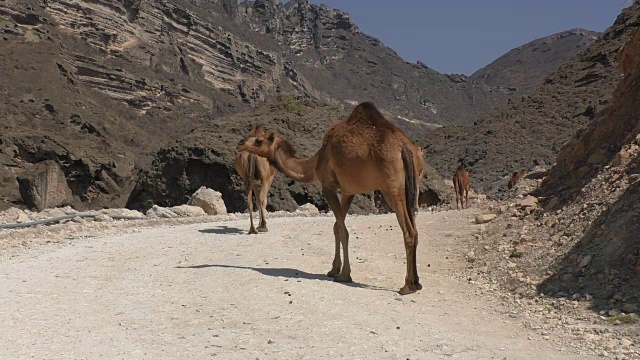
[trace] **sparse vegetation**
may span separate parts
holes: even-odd
[[[301,105],[293,95],[288,95],[280,97],[279,102],[279,107],[284,110],[291,113],[298,113],[302,111],[303,109],[302,105]]]
[[[7,175],[6,175],[2,177],[2,183],[6,184],[10,182],[11,182],[12,178],[11,176]]]
[[[612,316],[606,319],[607,322],[613,324],[621,323],[624,324],[634,324],[638,322],[638,317],[633,315],[627,314],[617,314],[619,315]]]

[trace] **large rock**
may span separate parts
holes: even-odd
[[[73,200],[71,189],[69,187],[64,174],[58,165],[55,161],[48,160],[38,163],[17,177],[20,193],[25,204],[30,208],[43,209],[67,205],[71,204]]]
[[[224,202],[221,193],[203,186],[198,189],[193,195],[189,201],[188,205],[198,206],[204,210],[207,214],[212,215],[218,215],[227,214],[227,210]]]

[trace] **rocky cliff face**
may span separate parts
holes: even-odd
[[[595,119],[597,114],[608,105],[612,94],[621,77],[617,62],[618,51],[640,24],[640,7],[637,3],[623,11],[614,24],[609,28],[588,48],[548,77],[538,86],[519,98],[511,100],[508,105],[482,115],[475,126],[465,127],[451,126],[436,130],[428,137],[424,139],[427,158],[441,174],[454,173],[456,161],[464,157],[470,166],[473,184],[482,190],[499,189],[498,195],[505,195],[509,174],[520,169],[533,169],[536,165],[550,166],[555,163],[556,156],[564,144],[575,134],[576,130],[588,124]]]
[[[523,92],[541,83],[550,74],[558,70],[561,66],[569,61],[593,43],[600,34],[596,32],[580,29],[572,29],[535,40],[511,50],[491,63],[472,74],[471,78],[485,83],[492,86],[509,86],[514,87]]]
[[[619,28],[625,32],[631,31],[630,39],[616,56],[623,76],[610,101],[589,124],[572,137],[559,153],[557,165],[552,168],[534,193],[541,200],[542,206],[527,215],[521,214],[502,218],[492,230],[491,242],[495,247],[477,249],[482,264],[488,257],[493,264],[508,263],[509,267],[495,266],[499,274],[492,274],[492,278],[503,278],[517,293],[524,295],[532,290],[553,297],[568,299],[582,298],[592,303],[591,308],[603,315],[610,316],[611,324],[617,320],[614,314],[637,312],[637,306],[640,302],[640,211],[637,202],[640,197],[640,104],[637,99],[640,92],[640,29],[629,23],[630,29]]]
[[[0,85],[0,141],[2,148],[0,155],[0,197],[4,207],[20,201],[15,176],[35,163],[46,160],[56,161],[65,173],[78,208],[124,205],[135,180],[135,167],[148,167],[155,151],[196,128],[216,121],[220,115],[245,111],[283,95],[320,99],[349,107],[360,100],[373,100],[399,125],[410,132],[419,132],[446,123],[468,123],[477,112],[505,101],[509,91],[491,88],[465,78],[439,74],[421,65],[408,64],[377,40],[361,33],[346,13],[323,6],[310,5],[307,1],[256,1],[250,2],[181,0],[165,1],[111,0],[88,1],[82,0],[58,1],[18,0],[0,2],[0,70],[4,77]]]

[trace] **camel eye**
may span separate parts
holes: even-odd
[[[256,146],[257,145],[260,146],[262,144],[263,140],[259,138],[256,138],[254,142]]]

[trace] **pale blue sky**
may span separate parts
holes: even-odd
[[[380,39],[406,60],[413,63],[420,60],[430,67],[440,72],[470,74],[513,48],[538,38],[573,28],[583,28],[595,31],[603,31],[612,24],[623,8],[632,5],[630,0],[449,0],[310,0],[315,4],[325,4],[348,12],[362,31]]]

